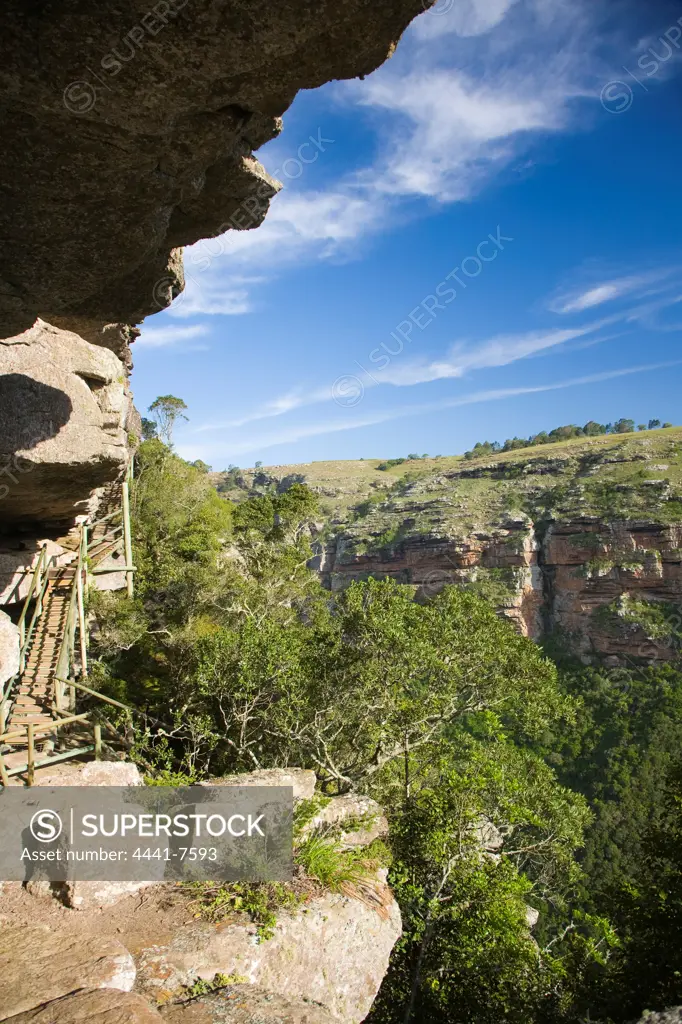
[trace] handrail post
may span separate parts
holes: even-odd
[[[84,608],[83,577],[83,533],[82,533],[79,559],[78,561],[76,581],[77,593],[77,603],[80,647],[81,667],[81,674],[82,678],[86,678],[88,673],[87,656],[87,639]]]
[[[89,588],[89,580],[87,568],[88,548],[89,541],[88,538],[88,528],[87,524],[83,524],[82,529],[82,549],[85,572],[84,584],[85,588],[85,594],[87,595]]]
[[[33,786],[35,778],[35,757],[34,734],[34,723],[27,723],[27,786]]]
[[[37,612],[39,618],[42,615],[43,607],[42,583],[43,559],[43,553],[46,549],[42,547],[36,570],[35,587],[38,594],[37,605]]]
[[[126,574],[127,597],[132,598],[133,594],[133,571],[129,568],[133,563],[130,517],[129,485],[127,479],[122,485],[123,526],[125,562],[127,567]]]
[[[101,760],[102,754],[102,745],[101,726],[99,723],[95,723],[93,727],[94,746],[95,760]]]

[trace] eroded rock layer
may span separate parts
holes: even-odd
[[[71,523],[76,515],[88,513],[95,492],[123,474],[129,457],[128,436],[134,416],[123,363],[111,350],[93,345],[77,335],[38,321],[34,327],[18,336],[0,340],[0,527],[18,523],[25,527],[31,523],[50,524]]]
[[[300,89],[317,87],[330,80],[368,74],[386,58],[410,20],[430,5],[430,0],[333,0],[162,0],[106,0],[94,6],[86,0],[59,0],[46,6],[11,0],[3,5],[0,83],[3,124],[3,156],[0,179],[4,199],[0,222],[0,337],[29,329],[37,317],[94,339],[103,324],[134,323],[168,304],[183,285],[179,247],[225,231],[258,226],[278,187],[251,154],[280,131],[280,117]]]
[[[497,604],[501,615],[514,623],[521,633],[536,639],[549,632],[560,633],[574,652],[588,659],[593,655],[621,663],[630,657],[655,661],[670,661],[676,653],[675,633],[682,627],[682,526],[642,521],[607,521],[591,517],[559,522],[507,521],[488,532],[477,531],[466,537],[410,536],[375,552],[358,552],[342,540],[327,547],[319,563],[324,579],[333,591],[344,588],[353,578],[388,577],[416,586],[424,597],[432,596],[447,584],[477,585]]]

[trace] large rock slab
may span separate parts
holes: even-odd
[[[334,1024],[335,1020],[323,1007],[306,1001],[291,1002],[283,996],[268,992],[256,986],[246,985],[233,985],[184,1003],[170,1004],[162,1009],[161,1014],[167,1024]]]
[[[159,1013],[142,997],[134,993],[110,990],[85,990],[45,1004],[12,1017],[11,1024],[91,1024],[95,1021],[99,1024],[161,1024],[162,1019]]]
[[[22,525],[17,523],[11,534],[0,537],[0,605],[23,603],[30,589],[32,578],[32,572],[38,561],[43,546],[47,547],[47,558],[51,560],[53,567],[61,567],[74,561],[77,557],[77,553],[46,537],[41,531],[28,533]],[[8,478],[0,476],[0,485]],[[3,485],[9,486],[10,481]]]
[[[36,896],[56,899],[75,910],[91,910],[110,906],[153,883],[146,881],[90,881],[76,880],[60,883],[55,883],[39,880],[29,883],[29,891]],[[141,786],[143,781],[137,766],[131,762],[119,761],[94,761],[83,763],[69,762],[41,770],[36,776],[36,785],[49,787],[58,786]]]
[[[36,775],[36,785],[45,786],[113,786],[126,787],[143,785],[143,780],[135,763],[123,761],[93,761],[84,763],[69,762],[64,764],[57,764],[50,768],[41,769]]]
[[[138,988],[152,999],[171,1001],[200,977],[211,982],[217,973],[239,978],[275,994],[285,993],[293,1001],[307,1000],[321,1004],[336,1018],[350,1024],[363,1020],[372,1005],[387,969],[390,953],[401,932],[401,919],[397,904],[386,886],[377,880],[375,900],[328,894],[311,899],[301,911],[279,914],[273,938],[259,942],[256,926],[242,920],[215,925],[198,921],[181,928],[168,945],[147,947],[137,954]]]
[[[338,835],[339,844],[344,850],[367,846],[376,839],[387,835],[389,830],[388,821],[380,805],[369,797],[356,794],[349,794],[333,798],[313,816],[303,830],[303,837],[317,830],[334,830]]]
[[[3,921],[0,925],[0,1019],[5,1019],[82,989],[117,989],[128,993],[135,983],[135,965],[130,954],[121,943],[108,937],[92,938],[86,943],[63,929],[51,931],[48,927],[14,925]]]
[[[4,160],[0,163],[0,189],[5,199],[0,217],[0,337],[26,331],[38,316],[83,334],[87,320],[101,324],[132,323],[168,304],[182,286],[180,247],[227,231],[258,226],[277,187],[251,154],[280,131],[280,118],[299,90],[317,87],[331,80],[369,74],[389,56],[407,23],[431,4],[431,0],[394,0],[390,3],[371,3],[366,0],[231,0],[151,4],[146,0],[102,0],[97,4],[26,4],[24,0],[5,0],[0,57]],[[308,144],[303,158],[310,162],[319,150],[306,138],[293,141]]]
[[[307,769],[295,768],[283,769],[262,769],[247,773],[212,778],[206,782],[200,782],[199,785],[210,786],[259,786],[292,787],[294,801],[312,799],[315,793],[316,777],[314,771]]]
[[[0,611],[0,689],[9,680],[18,673],[20,657],[20,642],[19,629],[5,613]]]
[[[130,401],[126,391],[124,365],[110,350],[91,344],[80,337],[40,321],[22,335],[0,341],[0,523],[71,523],[76,515],[89,513],[94,492],[122,475],[128,460],[128,440],[125,427]]]

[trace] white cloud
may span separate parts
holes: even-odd
[[[500,335],[469,349],[459,345],[452,348],[448,359],[429,363],[415,361],[391,364],[383,371],[379,371],[380,383],[386,382],[398,386],[417,384],[440,379],[461,377],[468,371],[504,366],[547,350],[557,347],[575,339],[595,332],[604,326],[604,320],[580,328],[564,330],[537,331],[519,335]]]
[[[592,288],[566,303],[556,312],[567,313],[582,311],[618,297],[622,293],[615,283],[602,285]]]
[[[412,27],[413,34],[419,39],[429,39],[448,33],[454,33],[462,37],[475,36],[489,32],[500,23],[517,0],[437,0],[435,6],[423,16],[416,19]]]
[[[250,278],[246,279],[237,275],[226,281],[209,273],[200,276],[190,264],[186,269],[186,285],[184,290],[175,300],[169,309],[171,315],[178,318],[184,318],[201,314],[208,315],[237,315],[249,312],[252,307],[249,295],[249,286],[259,279]]]
[[[172,306],[172,315],[185,316],[197,313],[241,314],[250,310],[252,286],[303,260],[358,256],[358,239],[394,226],[405,201],[420,197],[446,203],[470,199],[510,162],[528,161],[528,151],[540,136],[567,129],[575,120],[575,100],[596,95],[608,75],[596,52],[601,42],[593,24],[601,5],[559,0],[439,0],[435,11],[426,12],[412,24],[393,58],[363,81],[339,82],[325,94],[364,116],[376,133],[376,156],[369,164],[332,181],[323,192],[310,189],[318,178],[316,166],[302,167],[301,179],[288,181],[273,203],[262,227],[248,231],[231,231],[219,239],[206,240],[188,249],[185,258],[189,278],[188,297]],[[269,170],[288,164],[281,151],[287,144],[286,127],[281,145],[261,155]],[[326,150],[318,155],[320,167],[327,161]]]
[[[500,73],[496,80],[481,81],[458,70],[437,68],[432,70],[415,69],[410,75],[392,74],[368,79],[359,92],[359,104],[390,112],[398,122],[380,161],[358,178],[377,192],[395,196],[421,195],[445,202],[464,200],[482,188],[492,173],[515,157],[531,132],[552,132],[564,127],[566,120],[566,98],[539,86],[532,78],[527,81]]]
[[[678,286],[677,282],[671,279],[675,274],[679,279],[679,268],[674,265],[645,272],[641,272],[607,279],[560,293],[549,302],[548,308],[555,313],[568,314],[582,312],[602,304],[629,296],[641,298],[652,295],[659,295],[672,287]]]
[[[231,231],[219,238],[204,240],[187,249],[185,255],[186,288],[170,308],[171,315],[183,317],[199,313],[232,315],[251,312],[250,291],[254,285],[263,283],[280,269],[314,256],[323,259],[350,249],[353,241],[381,217],[381,210],[366,197],[339,192],[287,192],[283,190],[273,201],[264,224],[255,230]]]
[[[171,325],[163,327],[143,327],[142,332],[135,344],[137,348],[156,348],[177,346],[190,339],[206,335],[209,329],[205,326],[196,324],[183,327]]]

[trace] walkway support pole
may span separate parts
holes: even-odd
[[[127,568],[126,573],[126,579],[127,595],[130,599],[133,595],[133,572],[132,568],[133,563],[130,521],[129,485],[127,479],[122,485],[123,527],[125,560]]]

